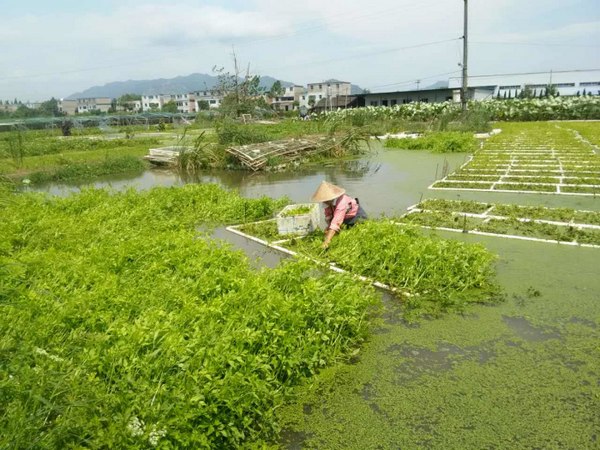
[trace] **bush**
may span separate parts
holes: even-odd
[[[492,100],[473,102],[469,102],[469,113],[462,119],[471,122],[470,130],[476,131],[481,131],[478,126],[473,130],[473,126],[485,120],[524,121],[587,119],[600,119],[600,96],[584,96],[580,97],[554,97],[539,99]],[[372,121],[395,119],[400,119],[410,121],[427,121],[432,122],[449,113],[453,121],[453,115],[460,116],[461,112],[460,104],[449,101],[442,103],[412,103],[387,107],[376,107],[370,106],[362,108],[327,111],[314,116],[315,119],[331,122],[350,122],[354,120],[362,126]]]
[[[270,140],[269,135],[258,129],[250,125],[240,124],[230,120],[226,120],[217,124],[216,129],[219,144],[228,145],[234,144],[237,145],[243,145],[255,143],[265,142]]]

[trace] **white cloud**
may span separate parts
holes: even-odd
[[[197,72],[209,73],[214,65],[231,66],[231,45],[235,44],[242,67],[247,60],[264,75],[269,75],[300,83],[333,77],[350,79],[367,87],[424,77],[457,69],[461,45],[458,41],[413,49],[390,51],[408,46],[460,37],[462,33],[463,2],[459,0],[371,0],[368,4],[363,0],[277,0],[253,0],[234,8],[224,1],[213,7],[194,1],[184,3],[180,0],[167,5],[123,0],[120,7],[77,15],[63,11],[45,15],[29,14],[4,21],[0,31],[3,50],[0,54],[0,98],[26,97],[23,93],[47,91],[47,95],[62,96],[94,85],[118,80],[169,77]],[[560,22],[560,8],[575,8],[582,0],[567,0],[550,6],[546,0],[473,0],[470,9],[470,32],[473,41],[584,43],[598,38],[599,23],[583,13]],[[541,69],[549,61],[559,59],[569,69],[600,63],[597,51],[577,49],[561,52],[557,59],[556,48],[535,47],[474,45],[470,64],[473,70],[484,73],[502,66],[506,72]],[[553,22],[545,19],[554,11]],[[529,18],[526,27],[518,24]]]

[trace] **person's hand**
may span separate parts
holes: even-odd
[[[320,247],[324,250],[327,250],[329,247],[329,243],[327,242],[323,242],[322,246]]]

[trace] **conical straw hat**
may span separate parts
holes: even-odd
[[[344,194],[346,191],[342,188],[322,180],[322,182],[312,197],[312,201],[317,202],[323,202],[332,200]]]

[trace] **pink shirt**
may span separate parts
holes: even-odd
[[[345,219],[349,219],[355,217],[358,211],[358,204],[355,199],[345,194],[334,200],[334,204],[333,208],[328,205],[325,209],[325,217],[328,224],[328,228],[335,231],[339,231],[342,224]]]

